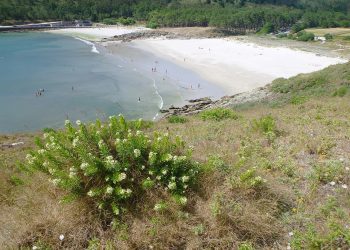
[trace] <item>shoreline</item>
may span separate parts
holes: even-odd
[[[192,39],[187,40],[158,38],[158,39],[135,40],[129,43],[138,48],[155,54],[163,58],[178,64],[195,72],[203,78],[225,90],[225,95],[232,95],[253,90],[260,87],[263,87],[280,77],[287,78],[303,73],[311,73],[325,68],[331,65],[348,62],[344,59],[317,55],[311,52],[300,51],[282,47],[266,47],[255,44],[238,41],[236,38]]]
[[[130,30],[122,34],[104,38],[96,42],[107,48],[111,48],[123,45],[133,47],[174,63],[181,67],[191,70],[202,78],[224,90],[226,95],[232,95],[253,90],[265,86],[280,77],[287,78],[303,73],[309,73],[323,69],[331,65],[348,62],[348,58],[341,57],[336,53],[325,49],[318,51],[321,47],[315,43],[311,45],[304,43],[292,41],[285,46],[284,41],[278,42],[268,38],[262,39],[251,36],[233,36],[228,37],[218,33],[209,28],[163,28],[155,30],[143,29],[139,31]]]
[[[323,55],[319,55],[314,52],[298,50],[281,46],[264,46],[247,40],[241,41],[242,37],[211,38],[185,37],[176,33],[168,39],[167,36],[155,37],[150,37],[123,42],[115,37],[108,39],[103,39],[105,34],[111,31],[111,28],[87,28],[91,33],[85,34],[83,28],[78,29],[63,29],[58,32],[49,32],[54,34],[70,36],[83,42],[90,46],[93,53],[109,53],[111,57],[117,56],[125,60],[131,72],[135,71],[153,80],[154,95],[158,102],[159,111],[154,114],[153,121],[177,112],[188,114],[197,113],[201,110],[215,106],[225,106],[225,103],[242,103],[260,100],[270,95],[267,85],[277,78],[282,77],[288,78],[303,73],[308,73],[320,70],[330,65],[347,62],[347,60],[337,57],[331,57]],[[117,37],[134,37],[135,28],[113,27],[113,34],[120,33]],[[203,106],[203,101],[191,102],[191,100],[202,99],[206,97],[211,98],[209,105]],[[98,33],[100,38],[89,39],[85,36]],[[81,30],[81,36],[77,36],[71,31]],[[150,71],[156,66],[157,72]],[[139,96],[144,100],[141,93],[135,93]],[[150,33],[140,28],[142,33]],[[174,85],[178,89],[174,93]],[[171,108],[175,112],[168,112]]]

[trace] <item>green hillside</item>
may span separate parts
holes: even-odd
[[[122,119],[111,118],[110,126],[98,123],[94,125],[74,125],[67,123],[67,129],[63,131],[46,130],[46,140],[41,133],[33,134],[1,135],[0,145],[22,140],[26,144],[10,148],[0,146],[0,245],[10,248],[67,249],[285,249],[289,246],[293,249],[348,249],[350,245],[349,215],[350,155],[349,141],[350,133],[350,63],[330,67],[324,70],[310,74],[304,74],[288,79],[277,79],[271,84],[272,98],[259,103],[244,104],[226,109],[216,109],[185,118],[175,117],[155,123],[143,122],[124,123]],[[80,169],[73,168],[82,160],[87,161],[93,156],[95,160]],[[118,184],[133,191],[127,196],[121,196]],[[34,144],[34,136],[39,136],[44,143]],[[108,168],[109,164],[122,164],[123,167]],[[115,160],[105,158],[105,154],[114,156]],[[32,156],[25,160],[26,156],[33,148]],[[192,152],[185,153],[188,146]],[[126,176],[119,174],[125,170]]]
[[[0,5],[0,23],[9,24],[35,21],[60,20],[89,19],[96,22],[104,22],[110,24],[119,22],[129,24],[135,21],[146,22],[149,27],[155,28],[159,27],[200,26],[210,26],[217,27],[238,33],[247,32],[254,32],[262,30],[266,33],[287,29],[296,24],[296,29],[303,29],[309,27],[350,27],[349,4],[348,0],[336,0],[332,1],[318,0],[307,1],[275,0],[208,0],[204,1],[198,0],[191,1],[187,0],[180,1],[174,0],[135,0],[131,1],[121,0],[82,0],[78,1],[66,0],[57,1],[51,0],[44,1],[34,0],[1,0]],[[122,17],[129,20],[118,19]]]

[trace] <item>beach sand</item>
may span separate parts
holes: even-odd
[[[47,32],[57,34],[67,35],[76,37],[87,40],[96,42],[100,41],[104,38],[109,38],[114,36],[126,34],[130,33],[144,30],[148,30],[147,28],[140,26],[119,26],[115,25],[117,26],[100,27],[82,28],[74,28],[60,29],[47,31]]]
[[[280,77],[288,78],[303,73],[308,73],[320,70],[330,65],[347,62],[344,59],[321,56],[314,53],[291,49],[283,47],[265,47],[250,43],[242,42],[235,39],[194,39],[184,40],[176,39],[172,40],[160,39],[136,40],[130,43],[137,48],[151,52],[192,70],[205,79],[216,84],[225,90],[226,94],[230,95],[252,90],[256,88],[265,86],[273,80]]]
[[[243,41],[236,37],[230,38],[183,39],[170,39],[160,38],[137,40],[121,45],[120,42],[102,42],[101,44],[106,47],[111,51],[117,51],[112,47],[123,46],[126,48],[133,48],[153,54],[155,56],[176,64],[183,68],[189,69],[204,79],[214,84],[224,91],[226,95],[231,95],[252,90],[272,82],[274,79],[282,77],[287,78],[303,73],[308,73],[320,70],[330,65],[347,62],[347,60],[341,58],[322,55],[311,52],[279,46],[269,46],[259,45],[251,42]],[[113,26],[105,28],[85,28],[56,30],[50,32],[69,35],[92,41],[100,41],[105,38],[147,29],[143,27],[133,27]]]

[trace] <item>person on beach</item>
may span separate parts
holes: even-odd
[[[198,89],[200,89],[200,82],[198,85]]]
[[[139,96],[138,101],[139,102],[141,102],[141,98]]]

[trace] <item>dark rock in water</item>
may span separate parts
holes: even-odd
[[[165,109],[161,109],[160,112],[161,113],[169,113],[169,110]]]

